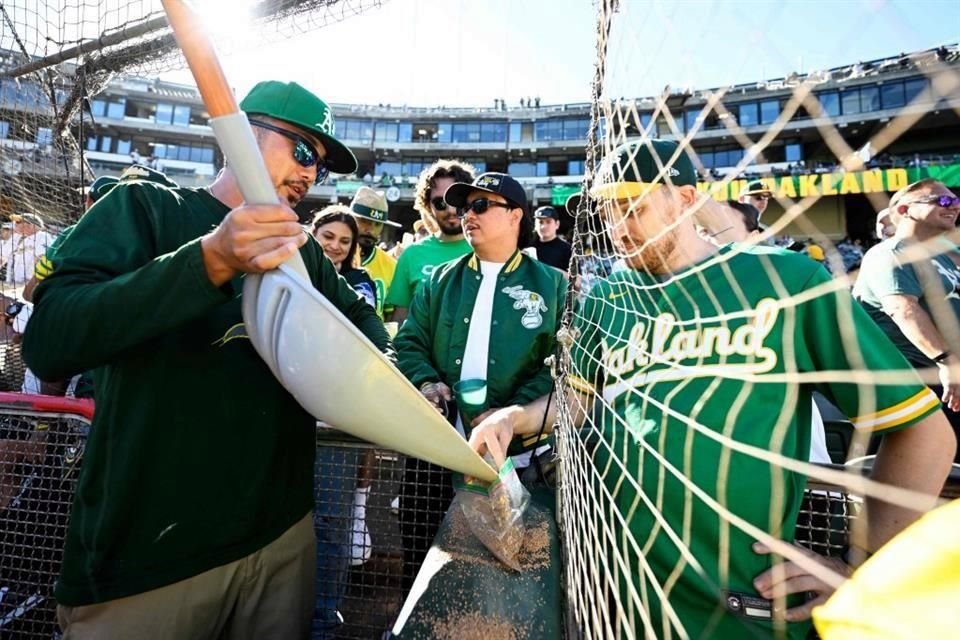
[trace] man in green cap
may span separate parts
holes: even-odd
[[[247,113],[280,205],[245,205],[235,174],[228,165],[207,189],[173,188],[144,179],[117,184],[85,215],[57,251],[53,271],[36,289],[34,314],[24,337],[25,360],[41,378],[60,379],[95,367],[97,409],[76,491],[60,579],[57,585],[58,619],[67,637],[307,637],[314,608],[315,540],[311,515],[316,422],[277,381],[251,345],[240,314],[243,274],[271,271],[299,250],[315,287],[383,351],[391,350],[388,338],[373,309],[340,278],[315,241],[304,232],[292,208],[330,171],[352,173],[357,163],[348,148],[334,138],[334,120],[326,103],[295,83],[262,82],[239,105]]]
[[[792,543],[806,478],[769,455],[805,462],[810,452],[812,391],[819,390],[853,419],[856,428],[883,434],[883,443],[873,466],[873,479],[928,495],[910,511],[868,496],[868,534],[852,541],[852,562],[875,550],[932,505],[950,469],[955,442],[937,401],[882,332],[821,267],[803,255],[767,247],[729,245],[720,248],[697,235],[693,217],[701,201],[691,160],[676,142],[649,139],[621,146],[602,163],[592,194],[599,202],[613,243],[629,267],[596,284],[576,313],[570,357],[568,402],[576,425],[591,420],[584,429],[599,490],[594,513],[605,515],[600,545],[619,541],[599,580],[618,586],[615,635],[626,637],[680,637],[721,640],[781,637],[800,640],[808,636],[810,609],[825,600],[832,588],[793,559],[774,564],[769,545],[770,537]],[[548,407],[545,397],[524,407],[511,407],[490,416],[473,430],[472,444],[479,453],[514,437],[536,432]],[[844,576],[849,572],[846,563],[803,552],[807,559]],[[884,382],[852,378],[866,372],[896,372]]]

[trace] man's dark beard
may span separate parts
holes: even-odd
[[[443,223],[438,220],[438,226],[440,230],[441,235],[450,236],[455,236],[463,234],[463,230],[459,220],[457,220],[455,226],[451,223],[449,228]]]
[[[361,258],[367,258],[372,252],[377,245],[377,238],[371,235],[365,234],[358,235],[358,243],[361,253]]]

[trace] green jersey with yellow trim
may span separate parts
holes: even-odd
[[[682,626],[692,638],[733,639],[775,636],[768,605],[753,588],[752,580],[770,566],[770,557],[752,552],[752,537],[730,522],[738,518],[777,538],[792,541],[806,478],[757,456],[764,451],[806,461],[810,449],[812,392],[819,390],[851,417],[858,428],[884,432],[905,427],[940,409],[938,400],[922,383],[896,348],[839,283],[834,283],[824,269],[806,257],[766,246],[747,249],[727,246],[718,255],[664,281],[636,271],[617,272],[590,291],[574,320],[579,335],[572,349],[571,387],[585,394],[598,394],[594,407],[595,428],[581,431],[595,457],[598,512],[623,514],[631,536],[625,536],[618,518],[607,519],[632,578],[619,594],[630,620],[641,625],[641,602],[646,602],[655,636],[668,636],[666,628]],[[902,377],[895,386],[856,382],[849,372],[902,370]],[[789,624],[785,638],[805,638],[809,623]],[[803,374],[825,372],[821,381]]]

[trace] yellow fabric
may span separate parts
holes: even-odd
[[[370,256],[360,264],[366,271],[376,286],[377,308],[377,314],[382,320],[385,316],[385,311],[389,311],[385,304],[386,297],[394,276],[396,268],[396,260],[378,247],[374,247]]]
[[[807,247],[807,252],[810,257],[815,260],[819,262],[824,262],[825,258],[824,250],[818,245],[812,244]]]
[[[591,190],[591,195],[595,198],[601,200],[618,200],[642,197],[663,185],[659,183],[623,182],[599,184]]]
[[[960,500],[956,500],[929,513],[895,538],[857,570],[850,580],[843,584],[825,605],[814,609],[813,616],[817,630],[823,640],[892,640],[943,639],[960,637],[960,544],[957,534],[960,529]]]

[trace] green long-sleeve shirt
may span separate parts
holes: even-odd
[[[487,374],[487,405],[492,408],[526,404],[548,393],[553,385],[552,374],[543,361],[554,352],[556,336],[561,320],[567,284],[561,272],[516,251],[500,272],[494,293],[489,342]],[[416,292],[407,318],[395,340],[400,371],[418,388],[429,382],[442,382],[452,387],[460,378],[471,318],[481,280],[477,257],[472,253],[437,270]],[[512,450],[523,448],[516,442]]]
[[[250,554],[275,539],[311,509],[315,421],[276,380],[247,338],[241,316],[241,276],[218,289],[210,282],[204,269],[199,238],[222,221],[229,209],[207,192],[142,182],[119,185],[89,210],[52,258],[53,272],[35,290],[35,309],[23,340],[24,359],[41,379],[58,379],[95,367],[97,407],[76,492],[56,599],[73,606],[110,600],[170,584]],[[300,250],[314,285],[382,350],[390,352],[389,339],[371,307],[353,292],[312,240]]]

